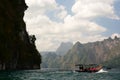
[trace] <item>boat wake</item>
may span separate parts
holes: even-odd
[[[102,69],[97,72],[95,73],[104,73],[109,72],[103,69]]]

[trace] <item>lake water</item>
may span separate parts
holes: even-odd
[[[96,73],[79,73],[72,71],[56,71],[40,70],[23,70],[19,71],[0,71],[0,80],[120,80],[120,70],[113,70],[106,72],[102,71],[104,72]]]

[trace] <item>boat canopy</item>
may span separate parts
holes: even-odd
[[[75,64],[75,66],[100,66],[97,64]]]

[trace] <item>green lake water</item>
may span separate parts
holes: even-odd
[[[49,71],[45,70],[47,71],[43,70],[22,70],[20,71],[0,71],[0,80],[120,80],[120,71],[118,70],[112,70],[107,72],[95,73],[79,73],[72,71],[51,71],[47,70]]]

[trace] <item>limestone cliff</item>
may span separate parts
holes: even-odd
[[[24,0],[0,0],[0,70],[4,70],[19,69],[35,69],[40,68],[41,58],[40,54],[39,53],[36,49],[34,42],[35,40],[34,41],[35,36],[31,36],[30,38],[26,30],[26,26],[24,21],[23,19],[24,15],[24,11],[27,9],[27,5],[26,5]]]

